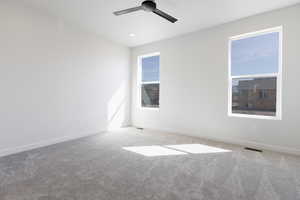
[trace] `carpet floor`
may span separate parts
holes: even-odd
[[[265,151],[261,153],[244,150],[242,147],[209,141],[196,138],[146,130],[142,131],[130,128],[109,132],[68,142],[58,144],[18,154],[0,158],[0,200],[7,200],[300,200],[300,157]]]

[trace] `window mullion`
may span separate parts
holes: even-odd
[[[270,74],[259,74],[247,75],[233,76],[229,76],[233,79],[237,79],[246,78],[262,78],[273,77],[277,77],[278,75],[278,73],[272,73]]]
[[[142,82],[143,85],[152,84],[160,84],[160,82]]]

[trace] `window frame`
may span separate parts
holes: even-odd
[[[283,29],[282,25],[277,27],[271,28],[239,35],[235,36],[229,38],[228,47],[229,51],[228,52],[228,115],[229,117],[252,118],[257,119],[278,120],[282,120],[282,72],[283,64],[282,60],[283,54]],[[232,65],[231,67],[232,42],[238,40],[269,34],[271,33],[279,33],[279,44],[278,73],[264,74],[246,75],[236,76],[232,76],[231,73]],[[232,79],[253,78],[267,78],[269,77],[276,77],[276,115],[274,116],[255,115],[232,113]]]
[[[137,85],[138,89],[137,96],[138,94],[137,101],[138,99],[138,104],[137,104],[139,109],[146,110],[159,111],[160,107],[160,94],[161,88],[160,88],[159,89],[159,103],[158,107],[144,107],[142,104],[142,85],[151,84],[159,84],[159,87],[160,87],[160,77],[159,76],[159,81],[149,81],[143,82],[142,79],[142,59],[150,57],[159,56],[161,59],[160,54],[161,56],[160,52],[153,52],[155,53],[146,54],[138,56],[138,62],[137,79]],[[159,63],[159,72],[161,68],[160,66],[161,60]]]

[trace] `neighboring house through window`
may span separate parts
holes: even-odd
[[[281,91],[282,57],[282,28],[278,27],[253,33],[250,33],[230,38],[229,45],[229,103],[228,107],[230,116],[250,117],[254,118],[277,119],[281,119]]]
[[[156,109],[159,108],[160,86],[160,54],[158,53],[153,53],[155,54],[143,55],[145,56],[140,56],[138,60],[138,77],[139,97],[139,101],[140,101],[139,105],[143,108],[152,108]]]

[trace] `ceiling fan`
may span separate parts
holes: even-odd
[[[155,4],[154,0],[147,0],[142,2],[141,6],[131,8],[114,12],[115,15],[117,16],[126,14],[137,11],[143,10],[147,12],[152,12],[169,21],[173,23],[174,23],[179,20],[162,11],[158,9],[156,3]]]

